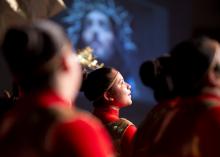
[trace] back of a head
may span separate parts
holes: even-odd
[[[214,57],[215,50],[216,49],[209,44],[215,40],[205,37],[198,37],[200,38],[196,38],[189,40],[184,41],[175,46],[171,51],[170,54],[172,58],[173,66],[173,78],[175,90],[175,93],[180,96],[189,96],[197,94],[201,89],[203,86],[203,79],[210,66],[212,62]]]
[[[56,68],[57,64],[54,60],[59,54],[62,48],[68,41],[68,39],[62,28],[56,24],[48,20],[40,20],[30,24],[16,26],[9,28],[6,33],[2,45],[2,51],[9,68],[12,73],[14,78],[23,89],[24,90],[31,90],[35,88],[41,88],[41,86],[47,85],[52,74]]]
[[[109,87],[114,79],[115,75],[117,74],[117,70],[113,69],[115,68],[107,67],[102,67],[104,68],[100,68],[93,71],[88,74],[87,77],[84,81],[82,86],[82,90],[87,99],[91,101],[94,101],[100,98],[105,91],[108,90]]]
[[[170,67],[172,63],[171,62],[170,56],[162,56],[152,60],[148,60],[142,63],[139,70],[139,75],[143,84],[147,87],[151,88],[153,90],[154,96],[157,101],[160,101],[170,99],[174,97],[173,92],[173,85],[171,75],[171,67]]]

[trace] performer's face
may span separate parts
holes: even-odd
[[[108,92],[110,92],[110,94],[113,98],[114,100],[112,102],[114,107],[115,106],[120,108],[123,107],[128,106],[132,104],[131,93],[131,86],[126,82],[124,80],[123,76],[118,72],[116,76],[116,79],[113,85]]]
[[[85,46],[89,46],[95,51],[93,51],[95,56],[98,58],[102,59],[104,61],[108,60],[112,55],[113,53],[114,48],[113,46],[114,38],[114,34],[112,30],[112,26],[110,21],[108,17],[103,13],[99,11],[95,10],[90,12],[89,12],[86,17],[84,23],[84,28],[82,32],[82,39],[85,45]]]

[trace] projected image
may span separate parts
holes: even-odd
[[[84,48],[85,46],[89,46],[94,49],[94,53],[97,58],[108,64],[112,63],[111,59],[119,55],[121,57],[124,53],[136,50],[136,47],[131,38],[132,30],[129,24],[131,20],[131,18],[128,13],[124,8],[120,6],[116,6],[113,0],[92,1],[80,0],[75,0],[71,5],[68,10],[67,15],[62,19],[63,23],[67,25],[67,31],[74,44],[79,48]]]
[[[163,18],[158,20],[162,15],[158,8],[153,5],[147,5],[139,4],[135,1],[129,1],[99,0],[73,0],[64,13],[53,18],[64,26],[73,44],[76,49],[82,49],[89,45],[93,49],[93,53],[97,59],[105,64],[105,66],[110,66],[114,67],[120,71],[126,80],[132,87],[132,95],[134,100],[146,100],[146,94],[143,96],[143,92],[147,93],[140,81],[138,71],[139,71],[139,67],[142,61],[152,56],[149,52],[152,53],[158,54],[158,46],[156,44],[160,45],[162,51],[164,52],[164,33],[160,33],[166,28],[164,24],[160,24],[167,19]],[[148,100],[152,102],[152,98],[150,95]],[[156,34],[153,34],[152,29],[155,29]]]

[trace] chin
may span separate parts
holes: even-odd
[[[128,105],[126,106],[131,106],[132,104],[132,100],[131,100],[127,103]]]

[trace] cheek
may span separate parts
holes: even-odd
[[[99,37],[101,39],[99,40],[106,41],[104,42],[109,44],[107,45],[111,45],[113,43],[114,39],[114,34],[113,36],[112,32],[108,32],[104,31],[102,33],[101,32]]]
[[[125,90],[122,90],[118,91],[114,91],[116,92],[114,96],[115,100],[115,102],[120,106],[118,107],[123,107],[131,105],[132,101],[131,102],[131,98]]]
[[[122,100],[124,105],[127,106],[131,104],[132,102],[131,97],[130,96],[126,94],[127,95],[123,95]]]
[[[92,37],[92,31],[91,33],[90,29],[88,29],[82,33],[82,38],[83,40],[87,45],[90,41],[91,43]]]

